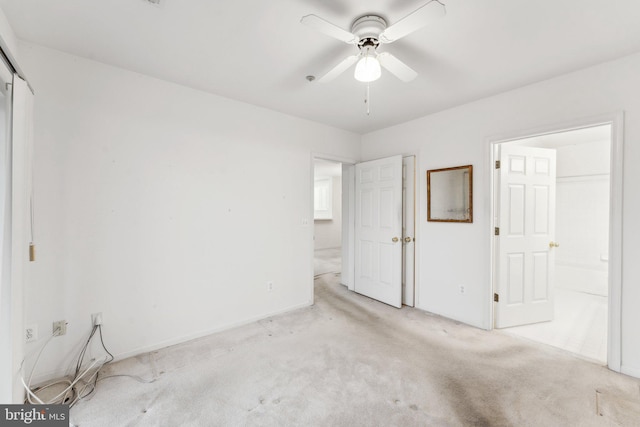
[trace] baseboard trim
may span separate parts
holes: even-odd
[[[163,341],[159,343],[146,346],[123,353],[115,355],[115,361],[120,360],[157,350],[189,341],[220,332],[225,331],[252,323],[274,316],[310,306],[312,304],[308,302],[306,303],[297,305],[261,315],[239,321],[226,324],[213,328],[201,331],[191,334]]]
[[[637,378],[640,378],[640,368],[629,367],[622,364],[620,372],[623,374]]]
[[[471,319],[467,319],[459,318],[451,313],[435,310],[431,307],[425,307],[421,305],[417,305],[413,308],[426,312],[430,314],[436,315],[453,321],[465,324],[465,325],[485,330],[491,330],[492,328],[488,327],[488,325],[474,323]]]
[[[158,343],[137,348],[133,350],[122,353],[114,354],[114,361],[118,361],[171,346],[183,343],[217,333],[225,331],[249,324],[278,315],[311,306],[312,302],[305,303],[296,305],[246,319],[221,325],[210,329],[200,331],[190,334],[162,341]],[[56,379],[62,378],[66,376],[69,371],[61,369],[60,370],[52,371],[40,374],[34,376],[32,384],[36,385]]]

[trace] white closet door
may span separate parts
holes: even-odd
[[[402,306],[402,156],[396,156],[387,158],[356,164],[356,178],[355,193],[356,199],[355,222],[355,291],[362,294],[398,308]]]

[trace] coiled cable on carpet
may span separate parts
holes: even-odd
[[[74,373],[71,379],[67,378],[53,381],[34,388],[31,385],[32,379],[44,350],[53,338],[60,335],[60,328],[56,329],[52,334],[42,345],[39,349],[36,359],[30,373],[27,381],[25,381],[23,371],[25,362],[29,357],[27,356],[23,359],[20,368],[20,375],[22,383],[26,391],[26,396],[25,403],[38,404],[69,404],[70,407],[74,405],[79,401],[89,396],[94,393],[99,377],[99,373],[104,366],[114,360],[114,357],[106,347],[104,342],[101,324],[93,326],[88,338],[81,350],[78,357]],[[93,359],[90,365],[85,369],[82,368],[87,350],[90,346],[97,331],[102,349],[108,354],[98,359]],[[45,401],[37,395],[47,389],[60,384],[64,384],[68,386],[55,396]]]

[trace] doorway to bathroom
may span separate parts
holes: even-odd
[[[494,211],[499,227],[495,227],[494,265],[494,324],[508,333],[564,349],[603,364],[607,363],[609,304],[610,191],[611,183],[611,123],[495,144],[496,168],[494,178]]]

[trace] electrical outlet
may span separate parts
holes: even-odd
[[[37,325],[30,325],[32,326],[27,326],[25,329],[25,336],[26,342],[32,342],[37,340],[38,336]]]
[[[464,294],[465,292],[465,287],[464,285],[460,285],[459,288],[461,294]]]
[[[65,320],[60,320],[62,321],[57,321],[53,322],[53,334],[57,336],[66,335],[67,323]]]
[[[273,281],[268,281],[267,284],[267,291],[271,292],[273,289]]]
[[[91,315],[92,325],[95,326],[102,325],[102,313],[100,312],[96,313],[94,313]]]

